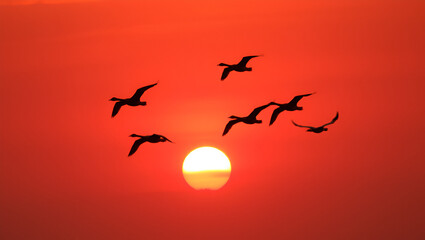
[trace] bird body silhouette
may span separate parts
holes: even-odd
[[[304,97],[311,95],[315,93],[311,93],[309,94],[299,95],[294,97],[289,103],[279,104],[280,103],[271,102],[268,104],[278,106],[278,108],[277,108],[273,111],[269,125],[272,125],[275,121],[280,113],[284,111],[290,111],[303,110],[303,107],[301,107],[297,105],[300,100]]]
[[[138,89],[131,98],[123,99],[118,98],[114,97],[109,100],[112,101],[116,101],[116,102],[113,109],[112,116],[113,118],[118,113],[121,107],[125,105],[132,106],[137,106],[141,105],[142,106],[146,105],[146,102],[144,101],[140,101],[140,98],[145,91],[158,84],[156,83]]]
[[[305,131],[311,132],[318,133],[329,130],[326,127],[326,126],[334,123],[339,117],[339,113],[337,112],[336,116],[332,119],[332,121],[323,125],[318,127],[306,126],[300,125],[296,123],[293,120],[292,122],[295,126],[300,127],[309,128]]]
[[[163,142],[167,141],[173,143],[172,141],[168,139],[164,136],[156,134],[149,135],[145,136],[134,134],[133,134],[129,136],[132,137],[138,137],[140,138],[136,140],[132,146],[130,151],[128,155],[129,156],[133,155],[136,152],[140,145],[146,142],[155,143]]]
[[[237,123],[242,122],[246,124],[251,124],[262,123],[262,121],[256,118],[259,113],[270,105],[270,102],[269,104],[258,107],[253,110],[248,116],[244,117],[238,117],[233,115],[228,118],[232,119],[227,124],[222,135],[223,136],[227,134],[232,127],[234,125]]]
[[[243,72],[246,71],[252,71],[252,68],[250,68],[246,67],[246,65],[250,59],[256,57],[261,56],[259,55],[256,55],[252,56],[247,56],[243,57],[241,61],[237,64],[229,65],[230,64],[221,63],[217,65],[220,66],[226,66],[226,68],[224,68],[221,78],[222,82],[228,76],[231,71]]]

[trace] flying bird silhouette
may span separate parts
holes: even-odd
[[[306,126],[300,125],[296,123],[293,120],[292,122],[295,126],[300,127],[308,128],[309,129],[305,130],[309,132],[320,133],[329,129],[324,127],[326,126],[335,123],[335,122],[338,118],[339,117],[339,113],[337,112],[336,116],[332,119],[332,121],[323,125],[318,127]]]
[[[257,119],[256,118],[259,113],[270,105],[270,102],[269,104],[258,107],[253,110],[248,116],[244,117],[230,116],[229,118],[233,119],[234,120],[230,120],[227,124],[222,135],[223,136],[227,134],[232,127],[234,125],[237,123],[242,122],[246,124],[249,124],[262,123],[262,121]]]
[[[301,110],[304,108],[297,105],[300,100],[304,97],[311,95],[315,93],[311,93],[309,94],[299,95],[294,97],[289,103],[279,104],[280,103],[271,102],[268,104],[278,106],[278,108],[277,108],[273,111],[269,125],[269,126],[273,124],[277,118],[280,113],[284,111],[290,111]]]
[[[146,102],[144,101],[142,102],[141,103],[140,98],[145,91],[158,84],[156,83],[155,83],[138,89],[131,98],[123,99],[118,98],[114,97],[109,100],[112,101],[117,101],[114,106],[112,114],[112,118],[113,117],[118,113],[120,109],[123,105],[136,106],[142,105],[142,106],[146,105]]]
[[[140,145],[146,142],[154,143],[163,142],[167,141],[173,143],[173,142],[168,139],[164,136],[156,134],[149,135],[147,136],[143,136],[135,134],[133,134],[129,136],[132,137],[139,137],[139,139],[135,140],[134,144],[133,144],[129,153],[128,156],[130,156],[134,154],[136,152]]]
[[[256,55],[252,56],[247,56],[243,57],[241,61],[237,64],[229,65],[230,64],[221,63],[217,65],[220,66],[226,66],[226,68],[224,68],[221,78],[221,80],[224,80],[229,74],[232,71],[242,72],[247,71],[252,71],[252,68],[247,68],[246,65],[250,59],[256,57],[261,56],[259,55]]]

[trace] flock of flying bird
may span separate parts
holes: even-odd
[[[312,95],[313,93],[295,96],[290,102],[281,104],[275,102],[271,102],[265,105],[255,108],[247,117],[230,116],[230,120],[226,125],[222,136],[226,135],[234,125],[241,122],[247,124],[258,124],[263,122],[257,119],[257,115],[263,110],[270,106],[278,106],[273,112],[269,124],[269,126],[274,123],[281,112],[286,111],[292,111],[303,110],[303,107],[298,106],[298,102],[304,97]],[[116,102],[113,109],[112,117],[115,117],[118,113],[122,106],[126,105],[131,106],[145,106],[147,102],[139,100],[145,91],[157,85],[157,83],[139,88],[132,97],[124,99],[114,97],[109,100]],[[155,134],[142,136],[142,135],[133,134],[129,136],[139,138],[134,142],[128,155],[129,156],[133,155],[136,152],[140,145],[146,142],[154,143],[165,142],[167,141],[173,143],[171,140],[162,135]],[[222,63],[218,64],[218,66],[225,66],[220,80],[226,79],[231,71],[243,72],[248,71],[252,71],[252,68],[245,67],[249,60],[255,57],[259,57],[261,55],[257,55],[253,56],[246,56],[237,64],[231,64],[233,65]],[[300,125],[292,121],[293,124],[298,127],[306,128],[308,132],[320,133],[329,130],[325,127],[333,123],[338,119],[339,115],[337,112],[335,117],[329,122],[317,127]]]

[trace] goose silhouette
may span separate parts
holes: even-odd
[[[304,108],[297,105],[300,100],[304,97],[314,94],[315,93],[311,93],[309,94],[299,95],[294,97],[289,103],[279,104],[280,103],[271,102],[268,104],[278,106],[278,108],[277,108],[273,111],[269,125],[269,126],[273,124],[277,118],[280,113],[284,111],[292,111],[301,110]]]
[[[157,85],[157,83],[142,87],[138,89],[137,90],[131,98],[123,99],[118,98],[114,97],[109,100],[112,101],[117,101],[114,106],[112,114],[112,117],[116,116],[120,109],[123,105],[133,106],[137,106],[142,105],[142,106],[146,105],[146,102],[145,101],[141,102],[140,99],[140,98],[145,91],[156,85]]]
[[[132,137],[139,137],[139,139],[135,140],[134,144],[132,146],[130,151],[128,155],[129,156],[133,155],[138,149],[140,145],[146,142],[155,143],[163,142],[167,141],[173,143],[173,142],[168,139],[164,136],[156,134],[149,135],[145,136],[134,134],[133,134],[129,136]]]
[[[300,125],[296,123],[293,120],[292,122],[295,126],[300,127],[307,128],[309,129],[305,130],[309,132],[320,133],[329,129],[325,127],[325,126],[333,124],[339,117],[339,113],[337,112],[336,116],[330,122],[318,127],[306,126]]]
[[[224,68],[221,78],[222,82],[228,76],[231,71],[243,72],[246,71],[252,71],[252,68],[250,68],[246,67],[246,65],[250,59],[255,57],[259,57],[261,55],[256,55],[252,56],[247,56],[243,57],[241,61],[237,64],[229,65],[230,64],[221,63],[217,65],[220,66],[226,66],[226,68]]]
[[[262,121],[256,118],[259,113],[270,105],[270,102],[269,104],[258,107],[253,110],[248,116],[244,117],[230,116],[229,118],[234,120],[230,120],[227,124],[222,135],[223,136],[227,134],[232,127],[234,125],[240,122],[242,122],[246,124],[249,124],[262,123]]]

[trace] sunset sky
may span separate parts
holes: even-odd
[[[0,0],[0,166],[0,239],[292,239],[374,239],[425,239],[425,105],[425,1],[417,0],[140,0]],[[227,155],[233,165],[230,179],[224,187],[216,191],[194,190],[185,182],[182,172],[183,160],[192,150],[202,146],[216,147]],[[299,101],[304,111],[284,112],[270,128],[268,122],[273,109],[269,108],[258,114],[263,124],[236,124],[226,136],[221,135],[230,115],[247,116],[254,108],[275,101],[283,104],[297,95],[317,92]],[[108,100],[112,97],[130,97],[138,87],[159,82],[141,97],[148,105],[136,107],[124,106],[116,117],[110,118],[114,103]],[[127,157],[134,140],[128,136],[134,133],[142,135],[161,134],[176,143],[143,144],[133,156]],[[221,62],[232,64],[249,55],[263,55],[248,62],[253,72],[232,72],[226,80],[219,81],[223,68],[216,65]],[[292,125],[291,120],[304,125],[320,125],[330,121],[338,111],[341,118],[324,133],[314,134]]]

